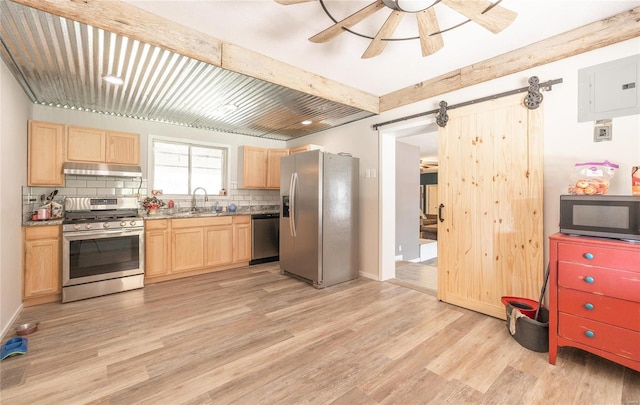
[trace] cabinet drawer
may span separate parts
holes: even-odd
[[[603,296],[570,289],[559,288],[558,293],[558,310],[561,312],[570,313],[581,317],[603,322],[613,325],[640,332],[640,303]]]
[[[161,219],[163,220],[145,220],[144,225],[145,223],[145,230],[164,230],[168,228],[169,220],[165,219]]]
[[[251,217],[248,215],[241,215],[239,216],[234,216],[233,219],[233,223],[236,224],[247,224],[251,222]]]
[[[574,263],[560,262],[558,265],[558,285],[564,287],[601,295],[628,300],[636,302],[640,302],[640,273],[590,266]]]
[[[204,217],[181,219],[172,219],[172,228],[188,228],[195,227],[199,228],[211,226],[228,225],[232,223],[232,216],[223,216],[219,217]]]
[[[558,334],[568,339],[636,361],[640,361],[640,333],[595,321],[563,313],[559,313],[559,321]]]
[[[60,232],[61,226],[43,226],[25,227],[25,240],[31,241],[29,240],[50,239],[56,239],[60,236]]]
[[[591,245],[560,243],[558,247],[558,260],[562,262],[572,262],[592,266],[605,267],[639,272],[638,262],[640,264],[640,251],[636,251],[619,249],[615,249]]]

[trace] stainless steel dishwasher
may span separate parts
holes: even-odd
[[[255,264],[275,261],[279,260],[279,213],[273,213],[271,214],[252,214],[252,251],[250,264]]]

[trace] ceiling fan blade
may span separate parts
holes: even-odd
[[[283,5],[287,5],[303,3],[313,1],[317,1],[315,0],[274,0],[278,3]]]
[[[516,17],[517,13],[500,6],[495,6],[483,14],[483,11],[494,4],[487,0],[441,0],[443,4],[458,12],[478,24],[495,34],[501,31],[510,25]]]
[[[430,34],[441,31],[433,8],[432,7],[416,13],[417,23],[419,33],[422,52],[423,57],[430,55],[438,51],[444,46],[442,34],[432,35]]]
[[[391,36],[397,27],[405,13],[405,12],[393,10],[374,38],[364,53],[361,58],[364,59],[370,58],[379,55],[384,49],[388,41],[382,41],[383,38],[387,38]]]
[[[349,28],[371,15],[385,6],[382,0],[376,0],[375,2],[369,5],[349,16],[323,31],[317,34],[309,39],[311,42],[320,43],[326,42],[336,37],[344,31],[344,28]]]

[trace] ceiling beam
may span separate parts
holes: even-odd
[[[218,39],[121,1],[89,0],[10,0],[13,2],[127,37],[134,40],[174,52],[218,67],[300,91],[304,93],[378,114],[379,97],[311,73],[301,69],[234,45],[227,44]]]
[[[417,102],[466,87],[488,81],[576,55],[640,36],[640,6],[619,14],[546,39],[518,49],[419,83],[384,95],[380,99],[380,112],[386,111]]]
[[[220,67],[221,63],[221,41],[198,31],[169,20],[163,18],[121,1],[81,0],[11,0],[12,2],[20,4],[48,13],[85,24],[147,44],[171,51],[212,65]]]
[[[273,83],[308,94],[339,103],[354,107],[377,114],[379,105],[379,97],[355,89],[348,86],[309,72],[235,45],[223,43],[222,68]]]

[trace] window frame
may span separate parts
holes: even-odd
[[[154,142],[158,142],[171,143],[193,147],[215,148],[223,150],[224,154],[222,165],[222,187],[228,190],[230,182],[230,154],[231,146],[227,144],[223,144],[188,138],[183,138],[153,135],[149,134],[147,144],[147,160],[148,171],[147,180],[148,194],[151,195],[151,190],[156,189],[154,176],[155,168],[155,163]],[[191,198],[193,195],[189,189],[189,194],[163,194],[164,199],[169,198],[178,199]],[[228,193],[224,196],[219,194],[221,190],[207,190],[207,195],[223,198],[227,197]],[[189,181],[191,181],[192,171],[190,155],[188,171]]]

